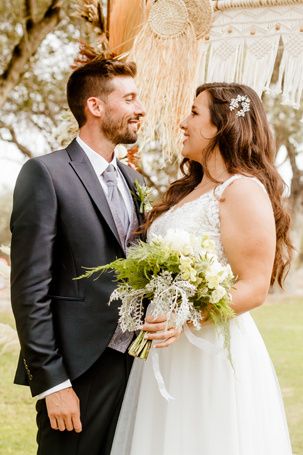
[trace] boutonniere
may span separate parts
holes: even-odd
[[[139,206],[139,212],[143,214],[145,214],[151,210],[152,208],[153,197],[152,194],[152,189],[144,185],[140,185],[140,184],[137,179],[134,181],[135,193],[133,193],[133,194],[136,200],[140,205]]]

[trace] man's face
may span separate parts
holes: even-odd
[[[123,77],[114,77],[111,82],[113,89],[104,102],[104,114],[102,117],[100,127],[102,132],[106,138],[116,145],[120,143],[125,144],[131,144],[136,142],[137,138],[137,134],[141,117],[145,115],[144,109],[142,104],[138,97],[138,91],[134,79],[131,77]]]

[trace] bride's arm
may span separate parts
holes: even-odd
[[[221,238],[225,254],[232,269],[238,280],[232,293],[232,307],[237,315],[260,305],[264,302],[268,292],[275,254],[276,238],[274,215],[269,197],[262,187],[255,181],[249,178],[242,178],[233,182],[225,191],[220,202]]]

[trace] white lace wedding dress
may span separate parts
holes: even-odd
[[[111,455],[291,455],[292,453],[280,390],[272,364],[261,336],[249,312],[237,317],[230,323],[232,366],[227,358],[226,351],[223,346],[223,335],[214,327],[209,325],[198,331],[187,329],[187,334],[183,332],[180,339],[168,348],[156,350],[158,358],[153,358],[154,354],[150,355],[147,361],[136,359],[132,370],[119,419]],[[178,208],[173,208],[157,219],[150,228],[149,238],[154,234],[164,234],[168,228],[180,228],[197,235],[208,232],[216,243],[218,255],[224,264],[226,260],[220,239],[219,198],[225,189],[233,180],[242,177],[237,174],[212,191]],[[161,379],[155,380],[160,371],[163,378],[165,387],[174,400],[166,400],[161,394]],[[205,346],[200,348],[193,344],[198,338]],[[159,360],[159,371],[155,366]],[[256,184],[262,185],[258,180]]]

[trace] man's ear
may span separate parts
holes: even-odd
[[[92,116],[100,118],[103,114],[104,110],[104,103],[100,98],[94,97],[89,97],[86,102],[86,108],[87,110]]]

